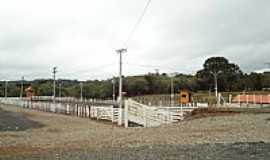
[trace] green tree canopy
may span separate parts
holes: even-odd
[[[237,83],[243,75],[243,74],[238,65],[233,63],[230,63],[226,58],[222,57],[211,57],[205,61],[204,66],[203,64],[203,69],[197,72],[196,77],[197,77],[199,82],[203,89],[211,88],[213,87],[214,79],[214,75],[217,75],[218,79],[219,89],[222,91],[227,91],[235,89],[239,86],[236,85]]]

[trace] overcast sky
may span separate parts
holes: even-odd
[[[50,78],[53,65],[58,67],[58,78],[85,79],[100,79],[118,75],[118,56],[114,51],[123,47],[126,40],[146,4],[147,0],[15,0],[2,1],[0,3],[0,79],[15,80],[24,75],[26,79],[45,78]],[[143,74],[158,69],[162,72],[177,72],[193,74],[201,68],[205,59],[212,56],[224,56],[232,62],[239,64],[242,70],[248,72],[262,70],[268,67],[264,64],[270,61],[270,0],[265,0],[152,0],[150,5],[142,21],[127,46],[129,51],[124,55],[124,75],[130,75]]]

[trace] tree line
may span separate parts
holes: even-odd
[[[169,94],[171,91],[171,82],[173,81],[175,93],[183,89],[187,89],[195,92],[198,91],[214,91],[214,74],[217,74],[218,89],[223,92],[226,91],[253,91],[266,90],[270,89],[270,72],[258,73],[243,73],[238,65],[230,62],[225,57],[212,57],[207,59],[203,65],[203,69],[199,70],[195,75],[190,75],[178,73],[173,77],[170,76],[166,73],[148,73],[144,75],[123,77],[123,90],[127,96],[134,96],[156,94]],[[115,82],[115,92],[118,96],[118,78],[113,79],[101,80],[91,80],[83,82],[83,96],[86,98],[91,98],[108,99],[112,98],[113,92],[113,82]],[[76,80],[58,79],[56,87],[56,96],[69,97],[80,97],[80,81]],[[24,87],[32,86],[37,96],[53,96],[53,79],[37,79],[32,81],[24,81]],[[21,81],[9,81],[7,90],[9,97],[16,97],[20,96],[21,85]],[[2,98],[5,94],[5,81],[0,81],[0,95]],[[60,93],[60,82],[61,84],[61,96]]]

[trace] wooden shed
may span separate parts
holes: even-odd
[[[180,93],[179,103],[182,104],[187,104],[192,102],[192,92],[188,90],[181,90]]]

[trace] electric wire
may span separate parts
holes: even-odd
[[[124,44],[124,47],[128,48],[128,44],[131,39],[133,36],[136,30],[143,19],[147,11],[147,9],[148,9],[151,2],[151,0],[148,0],[144,8],[142,13],[132,29],[129,35],[128,36],[128,37]]]

